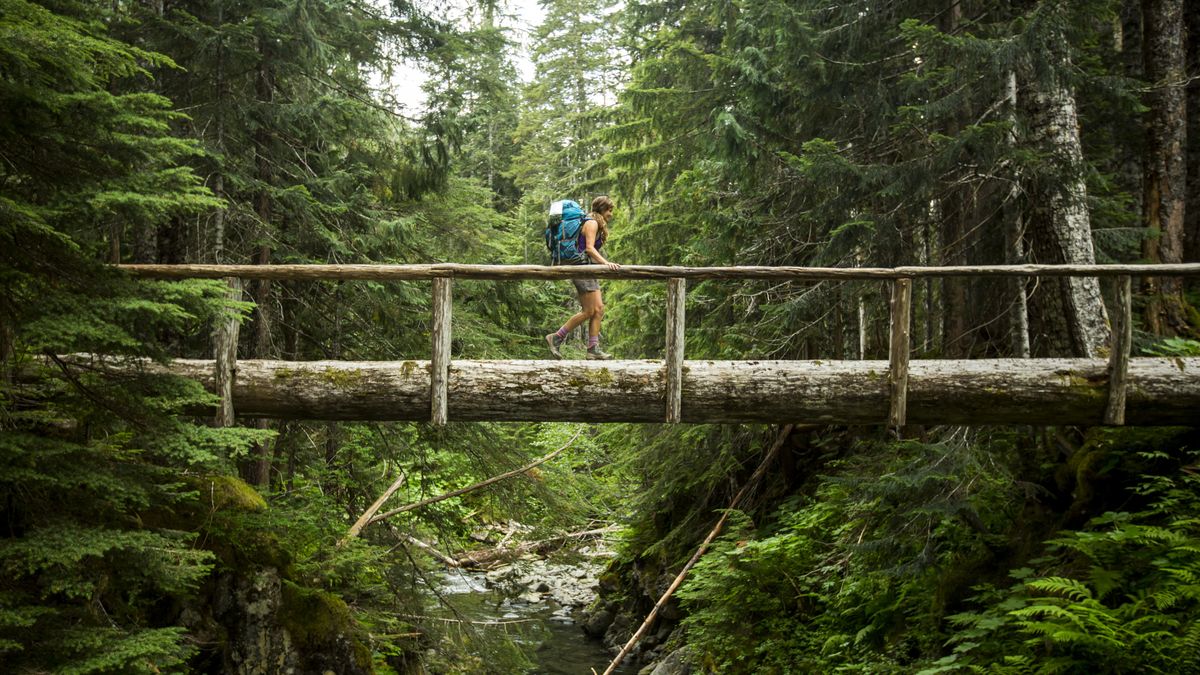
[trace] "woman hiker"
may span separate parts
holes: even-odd
[[[562,359],[560,348],[571,330],[583,322],[588,320],[588,336],[587,358],[595,360],[611,360],[611,355],[602,351],[599,346],[600,332],[604,309],[599,282],[596,278],[576,278],[572,280],[577,292],[582,310],[571,317],[557,331],[545,337],[554,358]],[[563,261],[562,264],[600,264],[612,269],[619,269],[619,265],[604,258],[600,251],[609,235],[608,223],[611,221],[615,203],[607,196],[599,196],[592,200],[591,211],[586,217],[580,231],[585,257],[575,261]]]

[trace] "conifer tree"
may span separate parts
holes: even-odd
[[[111,39],[93,16],[57,13],[24,0],[4,0],[0,5],[0,135],[4,158],[0,171],[0,262],[5,333],[0,433],[0,511],[4,524],[0,541],[0,660],[12,671],[151,672],[179,669],[195,651],[182,628],[156,611],[164,604],[188,602],[213,566],[213,555],[197,544],[197,533],[179,525],[180,515],[200,505],[178,468],[200,473],[228,467],[231,457],[262,434],[197,427],[170,414],[209,399],[192,384],[150,377],[115,380],[56,355],[93,352],[116,358],[166,356],[162,335],[186,333],[222,308],[212,283],[134,284],[100,263],[123,249],[122,233],[203,214],[219,204],[182,163],[201,152],[195,143],[173,137],[169,128],[183,119],[162,96],[144,92],[120,93],[129,82],[148,82],[151,67],[174,67],[168,57]]]
[[[612,3],[601,0],[553,0],[542,3],[546,14],[532,36],[532,54],[536,75],[525,91],[520,124],[515,135],[520,148],[511,169],[514,181],[527,194],[528,211],[540,213],[549,201],[566,197],[588,201],[589,195],[610,191],[604,161],[612,143],[597,133],[612,124],[611,109],[620,80],[622,56],[613,39],[618,21]]]

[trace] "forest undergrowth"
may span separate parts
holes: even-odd
[[[895,441],[859,431],[820,430],[792,439],[771,481],[763,483],[754,507],[740,510],[679,591],[682,622],[667,650],[682,647],[699,672],[924,672],[1195,672],[1200,613],[1197,552],[1200,518],[1197,432],[1193,429],[993,429],[933,428],[920,433],[925,438]],[[646,486],[656,518],[639,520],[630,536],[656,545],[630,547],[640,553],[619,563],[645,577],[691,554],[680,531],[696,531],[687,503],[719,503],[720,499],[695,491],[702,485],[719,494],[733,481],[677,473]],[[691,479],[693,490],[677,489]]]

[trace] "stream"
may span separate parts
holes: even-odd
[[[578,622],[583,609],[595,596],[595,582],[601,566],[592,558],[578,563],[560,564],[529,556],[487,572],[470,570],[449,570],[443,575],[439,595],[458,612],[457,617],[473,622],[478,629],[507,635],[535,666],[528,673],[559,675],[586,675],[593,672],[602,673],[613,657],[600,642],[584,634]],[[636,671],[623,666],[614,672],[627,675]],[[449,610],[443,608],[442,613],[449,616]]]

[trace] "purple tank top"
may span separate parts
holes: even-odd
[[[585,252],[586,250],[586,237],[581,226],[577,241],[577,250],[583,253],[583,259],[577,264],[591,264],[592,262]],[[605,242],[604,234],[603,230],[599,228],[597,220],[597,231],[594,245],[597,250],[601,249]],[[584,221],[585,225],[589,220],[595,221],[596,219],[589,214]]]

